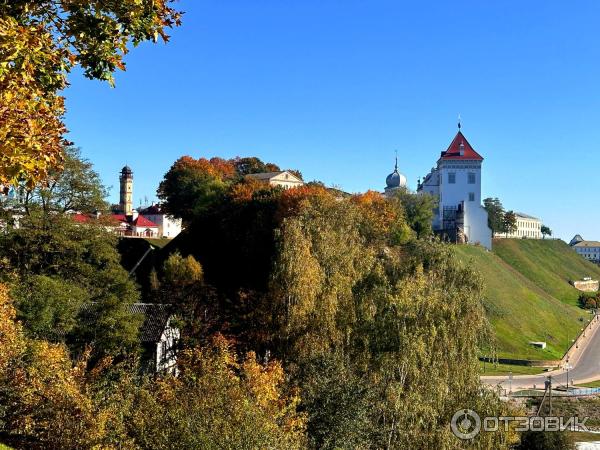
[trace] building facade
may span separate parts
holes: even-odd
[[[269,172],[250,174],[245,177],[256,180],[263,183],[267,184],[271,186],[277,186],[282,187],[286,189],[294,187],[298,187],[304,185],[304,181],[292,173],[288,171],[279,171],[277,172]]]
[[[520,212],[516,212],[516,227],[515,231],[511,233],[497,234],[496,237],[503,238],[512,238],[535,239],[542,239],[543,237],[541,232],[542,222],[540,219]]]
[[[492,232],[488,225],[488,215],[481,203],[481,181],[483,157],[475,151],[459,129],[455,137],[446,151],[442,151],[435,167],[418,183],[417,192],[426,193],[438,198],[438,206],[434,212],[433,229],[445,238],[454,242],[478,244],[490,249],[492,245]]]
[[[581,235],[577,235],[570,241],[570,246],[579,254],[586,259],[597,264],[600,264],[600,241],[588,241],[583,239]]]
[[[144,217],[153,222],[158,226],[158,236],[164,238],[175,238],[182,230],[182,220],[163,213],[160,206],[152,204],[150,207],[142,209],[140,212]]]

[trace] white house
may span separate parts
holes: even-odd
[[[182,230],[182,220],[163,213],[158,205],[154,205],[143,209],[140,212],[144,217],[153,222],[158,226],[158,236],[165,238],[175,238]]]
[[[583,239],[580,235],[577,235],[571,240],[570,245],[575,251],[586,259],[595,263],[600,264],[600,241],[587,241]]]
[[[492,232],[488,225],[488,215],[481,203],[481,178],[483,157],[474,150],[462,133],[460,129],[446,151],[442,151],[436,167],[431,170],[418,185],[417,191],[430,194],[437,197],[439,203],[434,213],[433,228],[445,237],[456,242],[465,242],[473,244],[479,244],[489,249],[492,245]]]
[[[133,210],[132,215],[116,214],[112,214],[112,218],[116,224],[114,228],[115,231],[118,235],[126,237],[135,237],[158,238],[159,237],[159,226],[155,223],[139,213],[135,210]]]
[[[302,186],[304,184],[303,180],[295,175],[288,171],[280,171],[276,172],[270,172],[258,173],[250,174],[245,177],[256,180],[267,184],[271,186],[279,186],[285,188],[289,188]]]
[[[177,344],[180,338],[180,329],[174,325],[170,306],[163,304],[141,303],[135,303],[128,306],[129,313],[142,315],[144,320],[139,332],[139,338],[144,352],[142,356],[142,361],[147,371],[151,373],[166,373],[177,374],[176,359]]]

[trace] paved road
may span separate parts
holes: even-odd
[[[574,352],[569,361],[570,368],[568,376],[570,385],[573,380],[575,384],[593,381],[600,380],[600,331],[600,321],[596,320],[593,325],[591,330],[587,332],[586,337],[579,345],[579,349]],[[535,385],[539,389],[544,389],[544,381],[552,374],[553,386],[563,385],[567,385],[567,371],[563,369],[559,369],[539,375],[514,375],[511,383],[507,376],[486,376],[480,377],[485,384],[497,386],[499,383],[503,388],[515,390],[518,389],[531,388]]]

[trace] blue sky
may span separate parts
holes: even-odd
[[[134,199],[155,199],[156,187],[169,167],[180,156],[253,156],[301,171],[307,181],[316,179],[352,192],[383,189],[386,175],[393,169],[394,151],[398,150],[399,166],[414,189],[417,178],[428,172],[456,134],[456,117],[461,113],[464,133],[476,150],[484,156],[483,196],[498,196],[507,208],[538,216],[565,240],[580,232],[586,239],[600,239],[597,176],[600,165],[600,9],[600,1],[563,2],[542,0],[489,2],[485,1],[277,0],[189,0],[178,3],[185,13],[183,26],[173,32],[169,45],[143,44],[127,56],[127,71],[117,74],[117,88],[73,74],[67,96],[69,138],[92,160],[107,186],[112,186],[111,201],[118,199],[118,171],[127,162],[134,170]]]

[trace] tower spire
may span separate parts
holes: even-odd
[[[461,129],[461,116],[459,112],[458,117],[458,130],[460,133]]]
[[[395,170],[396,172],[398,168],[397,161],[398,163],[397,159],[398,161],[397,154],[397,150],[395,150]]]

